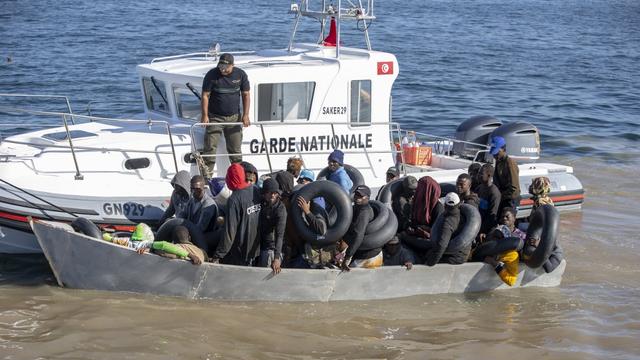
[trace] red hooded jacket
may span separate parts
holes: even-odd
[[[239,163],[231,164],[227,171],[225,179],[226,184],[229,189],[233,191],[242,189],[246,188],[249,184],[245,181],[245,172],[243,167]]]

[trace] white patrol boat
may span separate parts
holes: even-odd
[[[374,192],[384,184],[386,169],[404,161],[403,175],[409,173],[418,178],[429,175],[442,184],[451,184],[474,161],[485,161],[489,134],[499,134],[507,139],[508,153],[520,162],[520,180],[523,198],[520,214],[526,215],[531,204],[526,191],[533,177],[548,176],[552,181],[552,196],[560,210],[579,209],[583,199],[583,187],[568,166],[536,162],[540,153],[538,129],[527,123],[503,123],[491,117],[476,117],[462,124],[452,139],[416,133],[417,140],[402,145],[403,140],[415,133],[406,131],[392,121],[391,90],[400,68],[394,54],[371,50],[368,34],[368,25],[364,26],[366,49],[340,46],[340,24],[347,19],[367,24],[375,19],[372,0],[343,8],[342,3],[312,9],[306,0],[291,4],[295,25],[288,48],[234,53],[235,65],[247,72],[251,85],[250,126],[243,129],[242,159],[253,163],[261,174],[285,169],[287,158],[294,156],[302,158],[306,167],[317,172],[327,166],[327,155],[335,149],[344,150],[346,163],[358,169]],[[220,52],[217,46],[206,52],[157,58],[138,67],[145,112],[137,119],[103,118],[73,114],[70,105],[68,112],[45,112],[2,107],[4,113],[24,112],[44,118],[58,117],[64,125],[3,138],[0,147],[0,253],[32,253],[41,251],[26,218],[62,221],[71,221],[77,216],[86,217],[102,227],[124,230],[139,222],[154,223],[165,212],[172,189],[169,182],[180,169],[199,174],[205,124],[200,124],[200,91],[205,74],[217,65]],[[295,43],[297,25],[305,17],[320,19],[320,42],[313,44]],[[224,142],[221,138],[214,175],[223,177],[229,164]],[[0,94],[3,98],[31,96],[16,94]]]

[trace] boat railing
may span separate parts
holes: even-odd
[[[75,124],[75,116],[72,109],[69,98],[66,96],[58,95],[36,94],[24,94],[4,93],[0,93],[0,98],[4,97],[5,98],[11,98],[34,99],[60,99],[64,100],[72,124]]]
[[[205,59],[211,58],[215,61],[220,54],[220,50],[211,48],[212,50],[205,52],[198,52],[183,54],[174,55],[155,58],[152,59],[151,62],[152,63],[182,59],[186,58],[201,57]],[[251,54],[255,53],[255,51],[229,51],[228,53],[235,55],[244,55]]]
[[[488,145],[442,136],[417,131],[401,129],[399,137],[403,139],[408,136],[410,132],[414,133],[419,143],[426,143],[431,147],[434,154],[449,156],[461,155],[459,154],[454,154],[453,152],[455,144],[460,144],[469,145],[477,149],[471,159],[474,162],[481,162],[481,154],[487,153],[491,147]]]
[[[76,151],[81,150],[109,151],[126,152],[165,154],[171,154],[176,172],[179,172],[176,153],[172,135],[172,131],[170,123],[164,120],[113,118],[102,117],[83,115],[61,112],[43,111],[15,108],[0,106],[0,113],[21,113],[40,116],[45,116],[60,117],[65,130],[68,146],[64,145],[48,144],[45,147],[56,148],[67,148],[70,150],[76,172],[75,179],[80,180],[84,179],[77,160]],[[165,151],[119,148],[80,146],[75,146],[69,127],[69,121],[74,117],[78,120],[85,120],[89,122],[116,123],[146,124],[150,127],[154,125],[160,125],[165,128],[168,136],[171,149],[171,152]],[[5,142],[23,145],[32,145],[43,146],[38,143],[3,139],[0,135],[0,139]],[[1,123],[0,128],[14,128],[24,126],[24,123]],[[40,126],[46,128],[60,126],[52,124],[44,124]],[[30,126],[39,126],[31,124]]]
[[[261,154],[232,153],[218,152],[215,154],[206,154],[200,153],[196,146],[194,139],[196,139],[195,133],[196,129],[200,128],[205,129],[210,126],[220,126],[224,127],[243,126],[242,122],[235,122],[233,123],[196,123],[191,126],[190,133],[192,141],[192,153],[198,158],[203,160],[210,157],[250,155],[255,156]],[[274,167],[272,161],[272,156],[296,156],[305,161],[305,155],[328,155],[333,151],[304,151],[300,148],[300,144],[297,141],[295,145],[296,150],[273,153],[269,150],[269,146],[265,147],[264,155],[266,158],[270,173],[274,172]],[[364,154],[368,163],[368,167],[376,177],[377,175],[370,155],[379,154],[391,154],[395,160],[396,155],[404,156],[400,153],[389,143],[387,150],[372,150],[364,147],[356,151],[344,150],[344,155],[353,154]],[[366,127],[377,126],[383,126],[388,127],[391,135],[391,143],[397,138],[399,142],[401,132],[399,124],[394,122],[372,122]],[[259,127],[262,141],[263,144],[269,144],[268,139],[264,128],[284,126],[281,122],[269,123],[258,123],[249,125]],[[310,126],[326,126],[331,128],[332,136],[336,136],[335,126],[347,126],[350,124],[331,122],[313,122],[311,123],[301,123]],[[199,168],[200,172],[203,164],[200,164]],[[290,125],[296,125],[296,123],[290,123]]]

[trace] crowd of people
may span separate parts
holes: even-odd
[[[382,266],[403,266],[410,270],[416,264],[434,265],[438,263],[460,264],[472,260],[485,262],[493,266],[505,283],[512,285],[517,277],[519,253],[515,250],[480,259],[474,258],[474,249],[484,242],[516,237],[535,247],[540,239],[527,239],[525,233],[516,224],[516,213],[520,195],[518,165],[507,155],[504,139],[495,137],[490,151],[497,165],[472,163],[467,172],[458,176],[454,191],[443,195],[440,184],[428,175],[418,179],[410,175],[401,178],[397,168],[389,168],[387,180],[401,182],[401,191],[392,198],[391,211],[398,220],[398,234],[381,247],[372,249],[362,247],[367,227],[375,216],[370,200],[372,190],[363,183],[355,187],[344,167],[344,153],[337,149],[328,156],[326,180],[335,182],[345,193],[350,194],[353,204],[353,217],[346,234],[334,243],[318,247],[304,240],[296,229],[290,216],[293,205],[300,208],[305,227],[319,236],[325,235],[329,227],[329,204],[321,197],[308,199],[295,195],[297,190],[315,181],[315,172],[304,168],[303,160],[295,157],[289,158],[285,170],[260,177],[254,165],[244,161],[230,164],[222,189],[210,184],[217,196],[213,196],[205,177],[198,175],[192,177],[185,171],[178,172],[171,182],[173,189],[169,205],[159,222],[159,226],[173,218],[183,219],[185,223],[174,227],[167,239],[159,239],[177,244],[189,253],[186,258],[198,264],[206,261],[225,264],[270,267],[276,275],[283,268],[336,268],[348,271],[351,267],[374,268]],[[478,209],[481,221],[480,230],[472,244],[452,252],[447,252],[447,242],[459,232],[462,224],[461,203]],[[541,177],[533,180],[529,190],[535,207],[553,203],[549,197],[550,185],[548,178]],[[437,238],[432,238],[435,222],[442,216]]]

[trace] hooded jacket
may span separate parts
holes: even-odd
[[[457,206],[444,211],[444,220],[439,239],[430,239],[435,242],[433,248],[428,251],[426,255],[426,260],[425,264],[429,266],[433,266],[442,260],[445,262],[452,264],[460,264],[466,261],[468,254],[468,250],[465,257],[462,251],[451,254],[447,254],[448,256],[443,257],[446,253],[447,248],[451,239],[454,235],[460,225],[461,215],[459,206]]]
[[[226,186],[232,191],[234,191],[246,188],[249,185],[246,181],[244,168],[238,163],[233,163],[235,164],[231,164],[227,171],[225,179]]]
[[[353,182],[346,171],[342,165],[337,170],[329,174],[327,179],[336,183],[340,185],[348,195],[353,187]]]
[[[191,177],[189,172],[182,170],[175,175],[171,181],[174,189],[171,195],[169,206],[168,206],[158,223],[161,225],[163,223],[169,218],[176,214],[182,213],[186,207],[189,200],[190,188],[190,181]],[[186,196],[182,196],[179,191],[176,190],[179,188],[185,191]]]
[[[432,226],[438,216],[443,210],[442,205],[439,201],[441,193],[440,185],[432,178],[428,176],[425,176],[420,179],[417,186],[412,209],[411,221],[414,226],[421,225],[425,225]]]
[[[203,196],[201,200],[197,200],[193,197],[190,197],[188,202],[183,210],[180,214],[177,214],[178,217],[188,220],[196,225],[203,233],[205,232],[212,231],[217,217],[218,217],[218,207],[215,201],[212,197],[208,189],[205,189]]]

